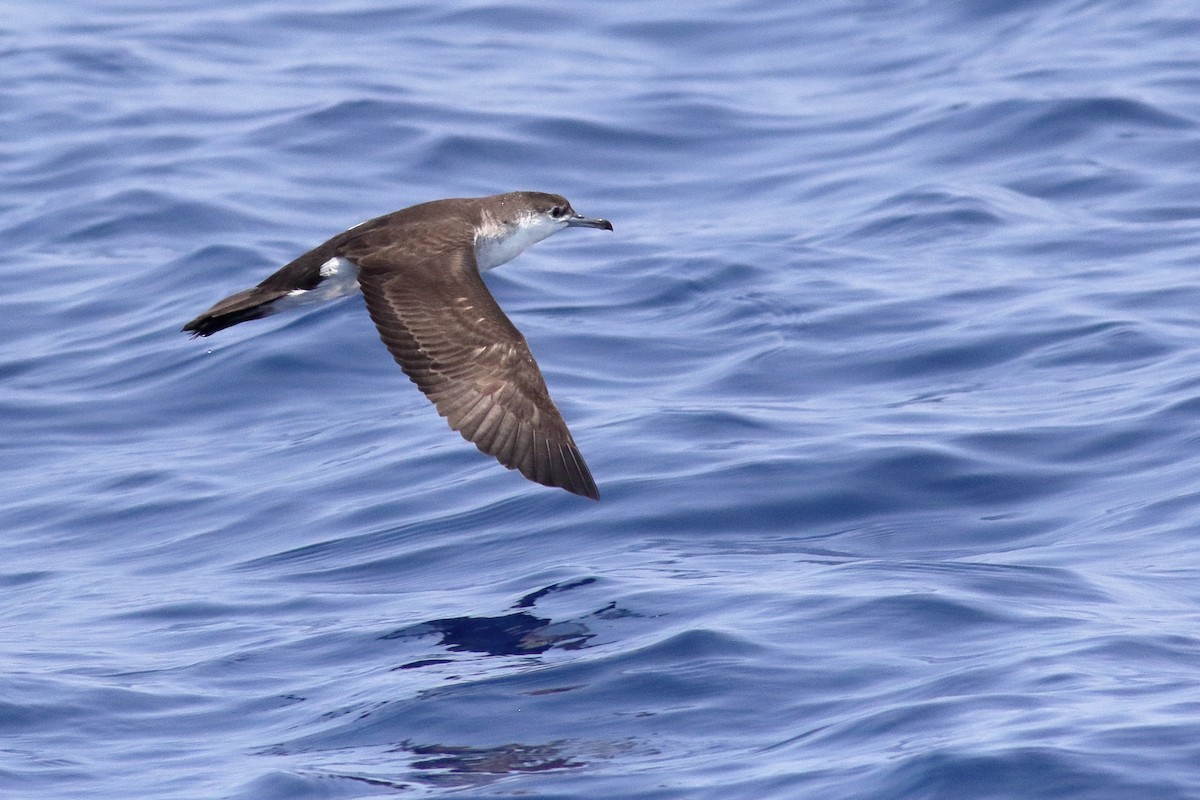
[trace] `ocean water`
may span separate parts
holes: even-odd
[[[1200,17],[1191,3],[1154,0],[538,3],[11,1],[0,21],[0,671],[0,798],[373,798],[394,797],[700,799],[1200,798]],[[189,341],[180,324],[354,222],[425,200],[523,189],[563,192],[581,213],[612,219],[615,232],[567,231],[488,275],[489,287],[528,339],[602,491],[598,504],[522,480],[462,442],[391,362],[358,298]]]

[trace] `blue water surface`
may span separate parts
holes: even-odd
[[[11,799],[472,797],[682,799],[1200,798],[1200,14],[1172,0],[997,2],[723,0],[579,3],[9,1],[0,22],[0,588],[0,796]],[[517,190],[562,192],[582,214],[611,218],[615,232],[567,231],[488,276],[494,294],[526,336],[601,488],[599,504],[527,482],[461,441],[393,364],[357,298],[189,341],[178,328],[209,305],[357,221],[425,200]]]

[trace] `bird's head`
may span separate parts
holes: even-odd
[[[476,237],[476,254],[480,270],[490,269],[507,262],[532,245],[568,227],[584,227],[613,230],[612,224],[606,219],[585,217],[575,212],[570,203],[561,195],[537,192],[515,192],[483,199],[482,222]]]

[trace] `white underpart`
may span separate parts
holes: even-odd
[[[353,262],[341,257],[335,257],[321,265],[319,273],[322,279],[314,289],[309,290],[299,289],[293,290],[273,304],[274,308],[280,311],[311,304],[329,301],[354,294],[360,291],[358,280],[357,267]]]
[[[565,220],[557,220],[545,215],[531,215],[523,218],[516,226],[507,226],[490,219],[485,219],[476,234],[475,242],[476,260],[480,271],[485,271],[506,263],[531,246],[557,232],[567,226]]]

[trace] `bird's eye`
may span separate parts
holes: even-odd
[[[556,218],[561,218],[566,212],[566,208],[562,206],[555,206],[551,211],[552,217]]]

